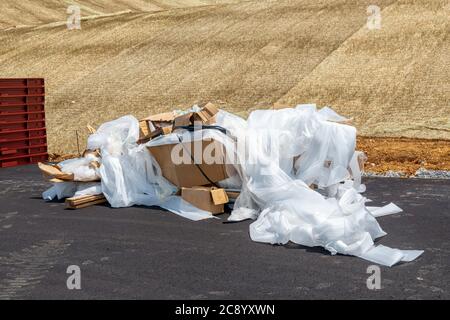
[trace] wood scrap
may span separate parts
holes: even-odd
[[[67,198],[65,202],[66,202],[67,208],[74,209],[78,209],[87,207],[98,204],[104,203],[108,202],[107,201],[103,194],[99,194],[101,195],[86,195],[75,197]]]
[[[85,195],[74,197],[67,198],[66,201],[72,204],[76,205],[88,202],[105,198],[103,194],[98,194],[100,195]]]
[[[66,208],[73,209],[80,209],[92,206],[98,204],[102,204],[107,202],[107,200],[105,199],[98,199],[100,200],[93,201],[86,203],[74,206],[70,206],[70,205]]]
[[[92,125],[87,125],[87,128],[90,133],[93,134],[96,132],[96,129],[91,126]]]

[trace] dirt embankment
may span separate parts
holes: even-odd
[[[76,134],[83,149],[87,134],[86,125],[97,126],[104,122],[130,113],[139,118],[164,111],[187,108],[199,101],[210,101],[229,111],[245,117],[253,110],[279,105],[292,107],[299,103],[315,103],[321,107],[327,105],[346,117],[352,118],[360,134],[377,138],[359,138],[358,148],[366,152],[369,158],[367,168],[374,173],[395,170],[411,174],[421,167],[429,169],[450,169],[450,126],[449,109],[450,93],[448,82],[450,75],[449,0],[377,0],[382,19],[381,29],[372,30],[367,27],[367,7],[374,2],[370,0],[185,0],[75,0],[82,8],[82,30],[68,30],[65,25],[67,4],[73,0],[33,0],[26,1],[2,0],[0,4],[0,28],[8,28],[0,33],[0,73],[2,77],[44,77],[46,82],[46,118],[49,152],[69,155],[77,152]],[[448,141],[422,140],[414,138],[443,139]],[[63,20],[62,24],[40,24]],[[384,138],[406,136],[414,139]],[[112,16],[108,14],[122,12],[126,13]],[[29,27],[9,28],[18,25]]]
[[[254,110],[279,104],[292,107],[300,103],[315,103],[320,107],[327,105],[346,117],[353,118],[359,133],[365,136],[450,139],[450,123],[448,113],[450,94],[447,83],[449,77],[448,0],[378,0],[382,16],[382,29],[370,31],[367,27],[367,7],[374,2],[370,0],[253,0],[227,4],[194,7],[153,12],[135,11],[118,15],[82,20],[81,30],[68,30],[65,24],[12,29],[0,33],[0,74],[4,77],[44,77],[46,82],[46,115],[49,151],[60,154],[76,152],[75,130],[83,131],[87,124],[97,126],[106,121],[133,113],[137,118],[164,111],[187,108],[199,101],[210,101],[238,115],[245,116]],[[120,0],[114,7],[109,0],[101,14],[127,9],[118,4],[145,2]],[[27,1],[27,3],[59,3],[59,0]],[[107,1],[85,0],[84,4],[102,3]],[[0,10],[0,17],[11,17]],[[64,17],[67,12],[58,10]]]
[[[429,140],[421,139],[399,138],[363,137],[358,137],[357,145],[357,149],[365,152],[368,158],[365,168],[369,172],[383,173],[390,170],[403,172],[407,175],[413,175],[419,168],[423,168],[433,170],[450,170],[450,141],[444,140]]]

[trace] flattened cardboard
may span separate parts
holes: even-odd
[[[225,163],[218,163],[208,164],[204,162],[200,164],[196,164],[191,161],[188,163],[177,164],[173,163],[171,155],[173,148],[178,144],[171,144],[169,145],[164,145],[148,147],[148,149],[160,166],[164,177],[178,187],[188,187],[208,185],[228,178]],[[194,142],[188,142],[183,144],[184,148],[183,152],[189,152],[185,150],[194,150]],[[225,159],[224,148],[220,148],[218,151],[216,148],[217,158]],[[203,140],[202,145],[202,155],[204,150],[204,149],[214,142],[213,140]]]
[[[212,213],[213,214],[218,214],[224,212],[224,204],[214,204],[213,199],[211,193],[211,188],[207,187],[200,187],[184,188],[184,186],[181,190],[181,195],[183,199],[198,208]]]
[[[156,122],[171,122],[175,119],[176,115],[175,112],[167,112],[165,113],[155,114],[141,120],[147,121]]]

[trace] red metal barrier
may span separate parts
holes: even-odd
[[[48,159],[46,135],[45,116],[45,111],[44,107],[45,99],[45,92],[44,79],[0,79],[0,167],[9,167],[46,161]]]

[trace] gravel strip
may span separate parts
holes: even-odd
[[[450,171],[442,170],[430,170],[423,168],[421,168],[416,171],[414,175],[410,176],[406,175],[404,172],[394,171],[389,171],[382,173],[366,172],[362,173],[362,176],[367,177],[379,177],[400,178],[404,178],[408,177],[411,178],[434,179],[450,179]]]

